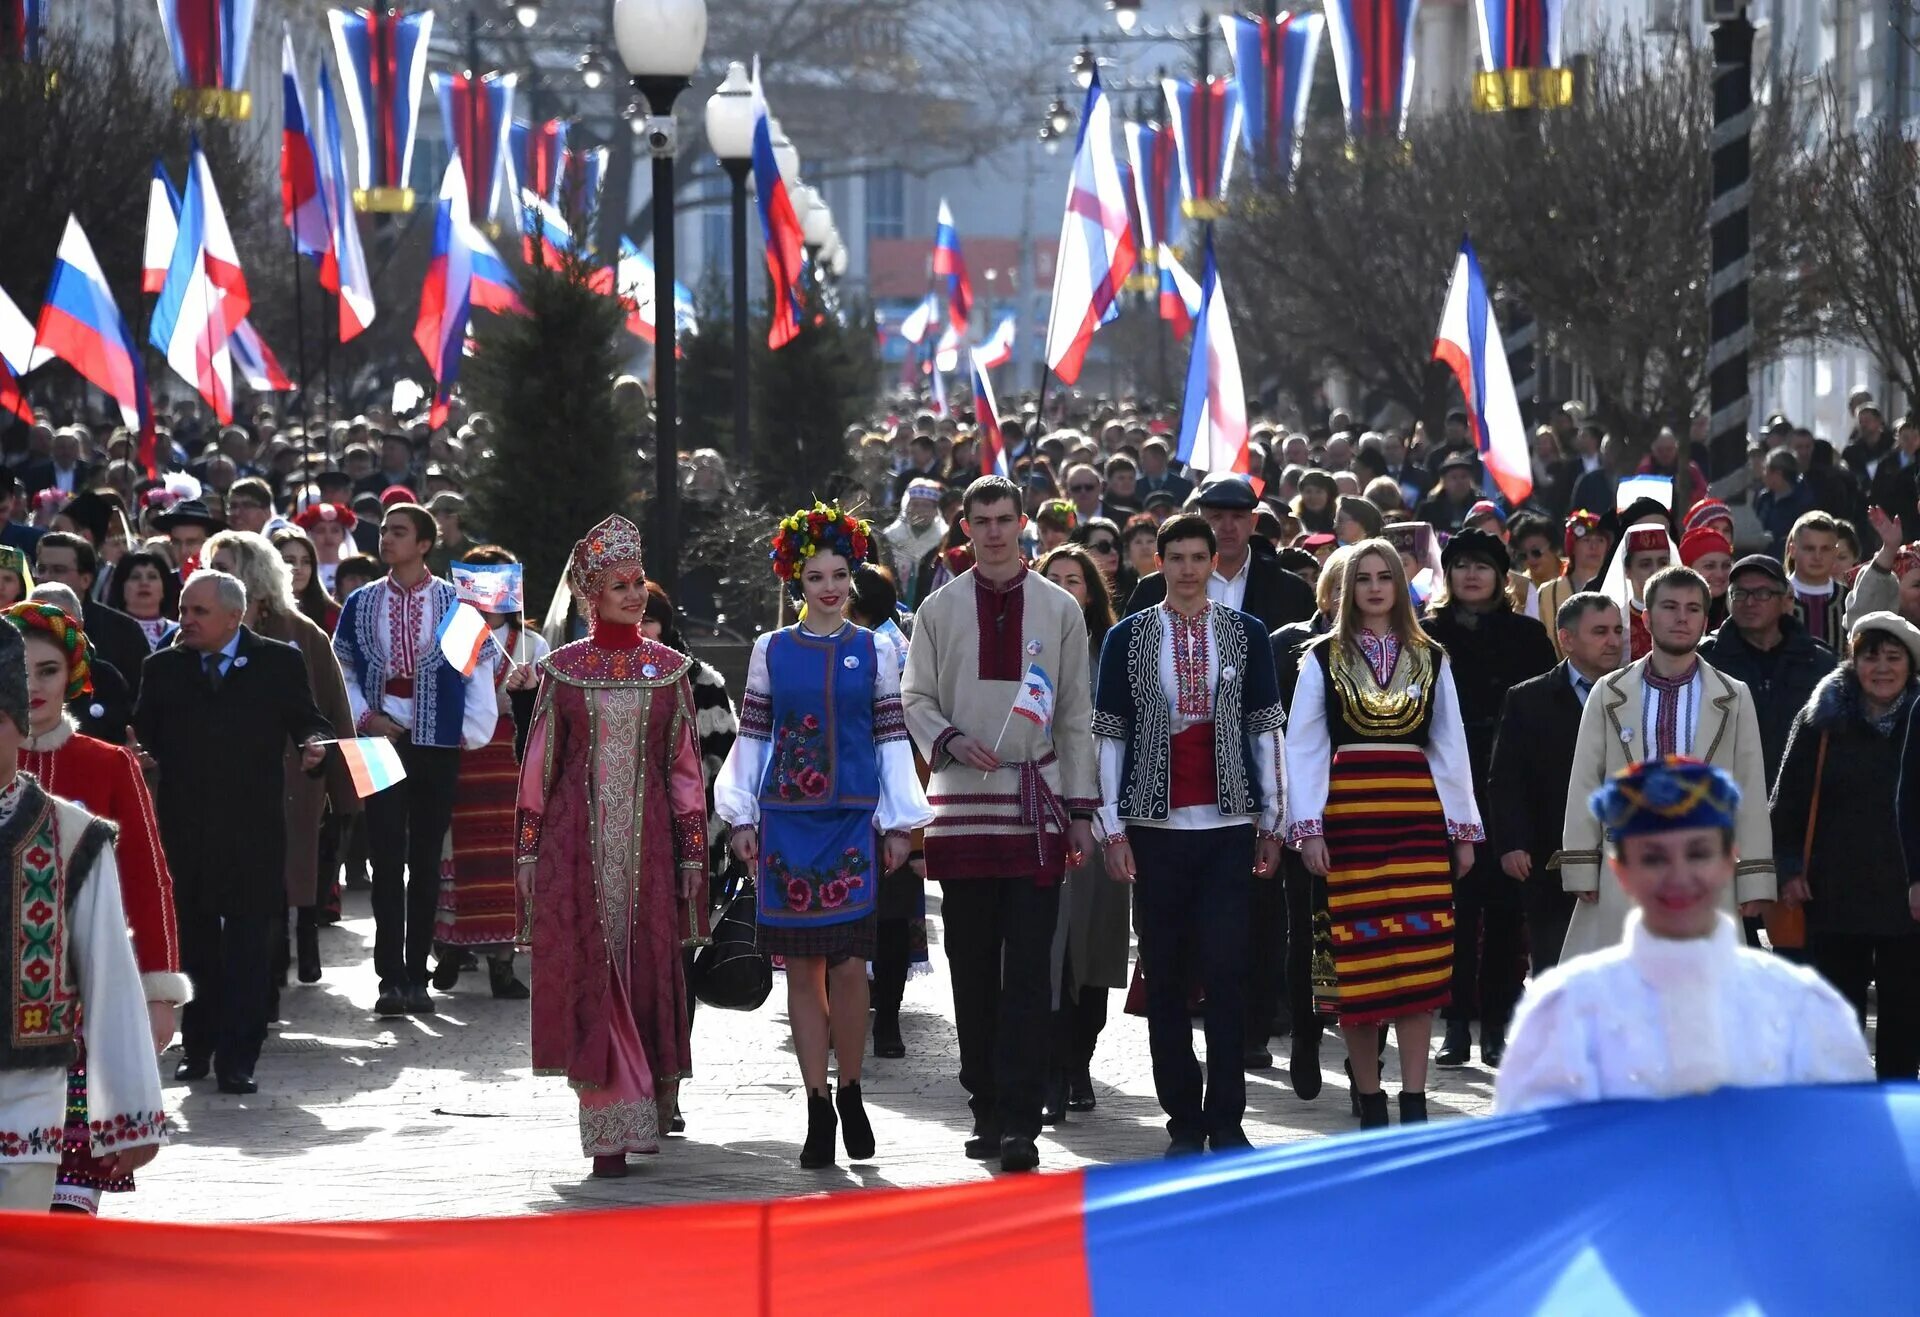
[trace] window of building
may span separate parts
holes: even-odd
[[[904,171],[891,167],[868,172],[866,179],[867,209],[867,233],[870,240],[898,239],[906,237],[906,183]]]

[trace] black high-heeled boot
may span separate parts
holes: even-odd
[[[838,1124],[830,1085],[827,1089],[817,1092],[809,1090],[807,1095],[808,1131],[799,1158],[799,1166],[804,1169],[820,1169],[834,1164],[834,1147]]]
[[[1387,1098],[1384,1092],[1358,1095],[1358,1102],[1360,1121],[1360,1128],[1364,1130],[1387,1127],[1390,1123]]]
[[[1428,1123],[1428,1116],[1425,1092],[1403,1092],[1399,1096],[1400,1121],[1403,1125],[1419,1123]]]
[[[318,925],[303,918],[296,930],[298,980],[304,984],[316,983],[322,976],[322,964],[317,933]]]
[[[900,1028],[897,1002],[891,1005],[875,1004],[872,1031],[874,1054],[877,1058],[898,1059],[906,1057],[906,1050]]]
[[[503,959],[489,956],[488,965],[491,995],[496,999],[511,1000],[528,1000],[531,992],[515,975],[512,956]]]
[[[849,1158],[855,1162],[869,1161],[875,1155],[876,1143],[874,1132],[864,1108],[860,1083],[843,1083],[839,1089],[835,1101],[842,1129],[842,1135]]]

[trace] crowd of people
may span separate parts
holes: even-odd
[[[0,1049],[0,1202],[92,1211],[153,1153],[166,1124],[153,1054],[181,1038],[174,1079],[246,1095],[285,984],[324,976],[318,933],[354,886],[371,890],[378,1016],[424,1014],[482,963],[494,998],[530,1001],[534,1072],[568,1079],[594,1175],[616,1176],[684,1125],[699,963],[718,911],[751,888],[756,953],[781,971],[807,1107],[802,1166],[877,1155],[860,1088],[864,1055],[905,1056],[899,1009],[911,966],[928,955],[928,879],[935,883],[975,1159],[1033,1170],[1043,1127],[1098,1108],[1099,1045],[1114,990],[1145,1020],[1172,1155],[1246,1148],[1244,1072],[1270,1068],[1281,1037],[1293,1092],[1317,1099],[1325,1030],[1341,1031],[1352,1114],[1363,1129],[1391,1124],[1382,1058],[1398,1046],[1400,1122],[1424,1122],[1429,1065],[1498,1069],[1506,1109],[1617,1090],[1565,1067],[1562,1032],[1597,1028],[1582,966],[1680,964],[1693,941],[1826,1023],[1725,1032],[1722,1057],[1667,1037],[1672,1093],[1760,1075],[1913,1078],[1920,1069],[1920,859],[1920,740],[1920,417],[1889,430],[1869,397],[1842,451],[1777,417],[1745,468],[1708,483],[1703,452],[1662,431],[1641,461],[1571,404],[1536,431],[1534,493],[1516,507],[1488,494],[1466,424],[1366,432],[1338,411],[1310,429],[1256,428],[1251,475],[1181,470],[1163,417],[1124,405],[1044,420],[1032,406],[1003,423],[1010,473],[982,475],[976,438],[962,421],[910,414],[849,439],[853,488],[765,528],[788,621],[757,637],[739,690],[690,648],[675,604],[647,575],[642,531],[617,514],[583,533],[550,616],[530,619],[517,558],[468,526],[462,474],[489,442],[485,416],[437,432],[378,413],[341,424],[170,425],[158,478],[135,466],[131,437],[34,426],[0,448],[0,832],[47,839],[14,847],[12,879],[63,899],[6,908],[29,947]],[[386,740],[403,772],[373,790],[342,743]],[[479,612],[488,640],[470,668],[441,642],[460,610]],[[1756,1007],[1691,1005],[1717,1029]]]

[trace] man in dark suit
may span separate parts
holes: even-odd
[[[86,490],[92,477],[93,467],[83,460],[82,447],[84,432],[77,427],[63,427],[54,433],[49,460],[27,466],[22,473],[22,480],[30,495],[49,488],[76,495]]]
[[[1209,599],[1256,617],[1268,632],[1312,618],[1317,611],[1313,590],[1301,578],[1281,567],[1271,548],[1253,536],[1259,501],[1245,475],[1217,474],[1204,480],[1196,500],[1199,511],[1216,533],[1217,564],[1209,582]],[[1290,1021],[1277,1018],[1285,962],[1286,914],[1284,883],[1253,881],[1250,905],[1252,936],[1249,951],[1250,974],[1244,1062],[1247,1068],[1265,1070],[1273,1064],[1266,1040],[1276,1028],[1291,1028]],[[1142,577],[1128,601],[1128,615],[1163,603],[1166,585],[1160,572]]]
[[[132,695],[137,699],[143,666],[152,648],[137,620],[92,598],[99,565],[96,549],[84,536],[66,532],[52,532],[42,537],[37,547],[34,574],[37,579],[66,585],[81,599],[83,611],[82,624],[92,647],[124,677]]]
[[[1488,796],[1492,812],[1489,841],[1505,875],[1522,882],[1533,975],[1557,965],[1577,896],[1564,891],[1548,863],[1560,847],[1582,709],[1594,682],[1619,666],[1625,651],[1624,622],[1617,604],[1597,591],[1573,594],[1561,607],[1557,616],[1558,640],[1566,658],[1544,674],[1516,684],[1506,694],[1492,753]]]
[[[242,625],[247,599],[243,584],[225,573],[201,570],[181,593],[178,645],[153,654],[136,708],[135,722],[140,744],[158,765],[157,813],[165,853],[174,878],[183,968],[193,981],[194,997],[182,1016],[184,1059],[175,1072],[176,1080],[191,1081],[215,1071],[221,1092],[245,1094],[258,1090],[252,1073],[268,1027],[275,920],[284,918],[285,790],[282,755],[289,740],[303,747],[302,766],[311,775],[322,767],[333,730],[315,703],[302,657],[295,647],[261,637]]]

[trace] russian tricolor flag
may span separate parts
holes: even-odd
[[[935,278],[946,278],[950,324],[957,333],[964,335],[969,325],[973,296],[970,276],[961,247],[956,225],[948,202],[943,197],[939,203],[932,271]]]
[[[40,63],[45,21],[44,0],[0,0],[0,58],[31,64]]]
[[[649,255],[623,235],[620,240],[620,255],[617,268],[618,297],[630,308],[626,322],[628,330],[643,341],[653,345],[657,340],[656,330],[658,289],[656,269]],[[674,292],[674,316],[676,339],[692,334],[697,330],[697,319],[691,290],[676,280]]]
[[[511,115],[517,76],[510,73],[491,73],[476,78],[469,73],[435,73],[430,76],[440,110],[446,139],[466,163],[471,219],[476,225],[492,220],[502,189],[510,143]]]
[[[136,343],[116,304],[93,251],[76,218],[70,216],[58,249],[52,280],[37,325],[34,358],[43,351],[64,361],[117,402],[124,425],[141,435],[140,455],[150,473],[153,469],[154,434],[147,383]]]
[[[335,742],[348,769],[357,795],[363,799],[395,785],[406,778],[404,766],[393,743],[384,736],[343,740]]]
[[[159,14],[178,80],[183,87],[239,90],[244,82],[255,11],[254,0],[159,0]]]
[[[1171,247],[1162,245],[1159,256],[1159,298],[1158,305],[1160,318],[1171,323],[1177,339],[1184,339],[1191,330],[1202,306],[1202,291],[1173,254]]]
[[[1204,83],[1166,79],[1162,84],[1169,111],[1169,123],[1177,149],[1183,208],[1190,217],[1214,218],[1225,199],[1241,127],[1241,100],[1238,79],[1210,78]]]
[[[980,349],[976,348],[970,352],[972,384],[982,475],[1010,476],[1009,456],[998,415],[997,401],[991,383],[988,367]]]
[[[158,294],[164,286],[177,239],[180,200],[161,161],[156,160],[149,188],[149,200],[143,252],[142,293]]]
[[[513,175],[515,199],[527,190],[556,205],[560,200],[569,124],[565,119],[551,119],[538,125],[515,121],[510,130],[510,164]]]
[[[371,284],[358,231],[356,211],[352,201],[353,186],[347,169],[336,103],[323,61],[318,81],[321,109],[318,140],[321,193],[331,228],[331,239],[322,263],[319,278],[322,288],[337,295],[339,342],[348,342],[373,322],[376,311]]]
[[[1327,28],[1350,136],[1391,133],[1398,135],[1404,127],[1413,85],[1415,28],[1421,0],[1325,0]]]
[[[464,172],[457,151],[450,158],[437,201],[433,250],[423,287],[414,339],[429,364],[437,385],[430,413],[430,424],[436,428],[445,423],[451,394],[458,375],[462,348],[471,312],[473,266]]]
[[[1209,236],[1201,290],[1200,312],[1195,318],[1182,412],[1177,459],[1196,471],[1249,474],[1249,428],[1244,389],[1227,305],[1220,282],[1212,241]]]
[[[1017,314],[1009,313],[1004,316],[988,339],[973,350],[976,364],[988,369],[997,368],[1007,363],[1013,356],[1017,330]]]
[[[1527,441],[1506,356],[1485,281],[1470,239],[1464,239],[1455,265],[1433,351],[1433,359],[1447,364],[1458,381],[1483,467],[1511,506],[1517,506],[1530,495],[1533,485]]]
[[[299,253],[322,263],[332,246],[332,228],[321,186],[320,175],[292,44],[289,26],[283,33],[283,124],[280,165],[282,218]]]
[[[149,338],[152,345],[164,352],[174,371],[198,389],[224,425],[232,422],[232,371],[228,341],[233,327],[246,317],[251,305],[250,295],[203,150],[196,137],[192,145],[187,183],[172,260],[152,317]]]
[[[585,257],[585,252],[577,249],[577,241],[558,205],[523,186],[520,195],[520,208],[523,251],[523,260],[530,265],[542,265],[552,269],[562,269],[568,257],[576,254]]]
[[[1140,243],[1138,250],[1144,258],[1149,259],[1173,238],[1171,219],[1173,199],[1178,190],[1177,150],[1171,128],[1129,121],[1122,125],[1134,191],[1134,213],[1138,222]]]
[[[806,262],[804,237],[772,148],[769,118],[756,56],[753,80],[753,172],[773,301],[768,343],[775,350],[797,338],[803,323],[802,273]]]
[[[526,314],[526,308],[521,299],[516,278],[483,233],[470,229],[468,235],[471,246],[472,287],[470,296],[473,307],[505,314]]]
[[[360,189],[407,188],[417,129],[419,101],[426,70],[434,16],[431,10],[402,15],[396,10],[383,9],[328,12],[343,88],[357,148],[358,184]]]
[[[1490,71],[1560,68],[1565,0],[1474,0],[1484,67]]]
[[[1120,315],[1119,294],[1134,266],[1136,250],[1114,150],[1111,108],[1096,71],[1085,101],[1058,246],[1046,344],[1047,365],[1063,383],[1075,384],[1096,330]]]
[[[30,405],[18,388],[17,379],[33,368],[35,335],[33,326],[3,289],[0,289],[0,411],[11,413],[30,425],[34,422],[34,414]]]
[[[1224,35],[1234,54],[1236,76],[1242,90],[1245,135],[1254,160],[1283,179],[1290,179],[1297,163],[1300,143],[1325,17],[1320,13],[1283,12],[1271,19],[1224,15],[1220,20]]]

